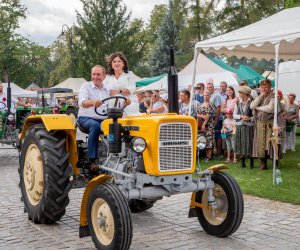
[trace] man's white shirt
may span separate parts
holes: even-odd
[[[79,91],[79,108],[78,117],[88,117],[98,119],[105,119],[108,117],[106,116],[99,116],[99,115],[95,113],[95,107],[83,108],[82,103],[86,100],[102,100],[109,97],[109,94],[107,89],[106,89],[104,85],[102,88],[98,88],[92,81],[85,83],[81,85],[81,87]],[[107,103],[103,103],[97,110],[98,113],[103,114],[107,114]]]

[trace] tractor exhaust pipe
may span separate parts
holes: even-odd
[[[169,112],[172,113],[179,113],[178,94],[178,77],[175,66],[174,52],[174,48],[170,48],[170,68],[168,74],[168,92],[169,108]]]

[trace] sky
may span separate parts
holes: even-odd
[[[78,0],[21,0],[20,2],[27,7],[26,19],[20,19],[20,28],[16,31],[31,41],[45,46],[49,45],[56,40],[62,31],[62,27],[65,23],[69,26],[76,22],[76,10],[80,13],[82,13],[82,3]],[[146,22],[149,20],[151,12],[155,5],[169,2],[167,0],[123,0],[129,11],[132,11],[132,18],[141,18]]]

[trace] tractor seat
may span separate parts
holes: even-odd
[[[89,134],[89,130],[82,127],[80,125],[76,119],[76,127],[79,128],[79,129],[82,133]],[[103,131],[101,130],[100,134],[103,134]]]
[[[78,122],[77,120],[76,122],[76,127],[80,129],[79,130],[83,133],[88,134],[89,133],[88,129],[86,129],[82,128]]]

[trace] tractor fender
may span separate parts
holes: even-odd
[[[21,134],[19,134],[18,139],[18,145],[20,146],[27,133],[26,133],[29,128],[37,124],[44,124],[45,128],[49,132],[53,130],[63,130],[67,134],[66,143],[67,150],[69,153],[69,162],[72,166],[74,175],[80,175],[80,170],[76,166],[78,159],[77,149],[76,142],[76,129],[74,125],[68,115],[60,114],[56,115],[54,114],[43,114],[39,115],[32,115],[26,118]]]
[[[80,214],[80,219],[79,236],[80,238],[90,236],[88,225],[87,210],[88,200],[91,192],[95,187],[104,183],[112,178],[112,176],[104,174],[102,174],[92,179],[88,184],[84,191],[82,199]]]

